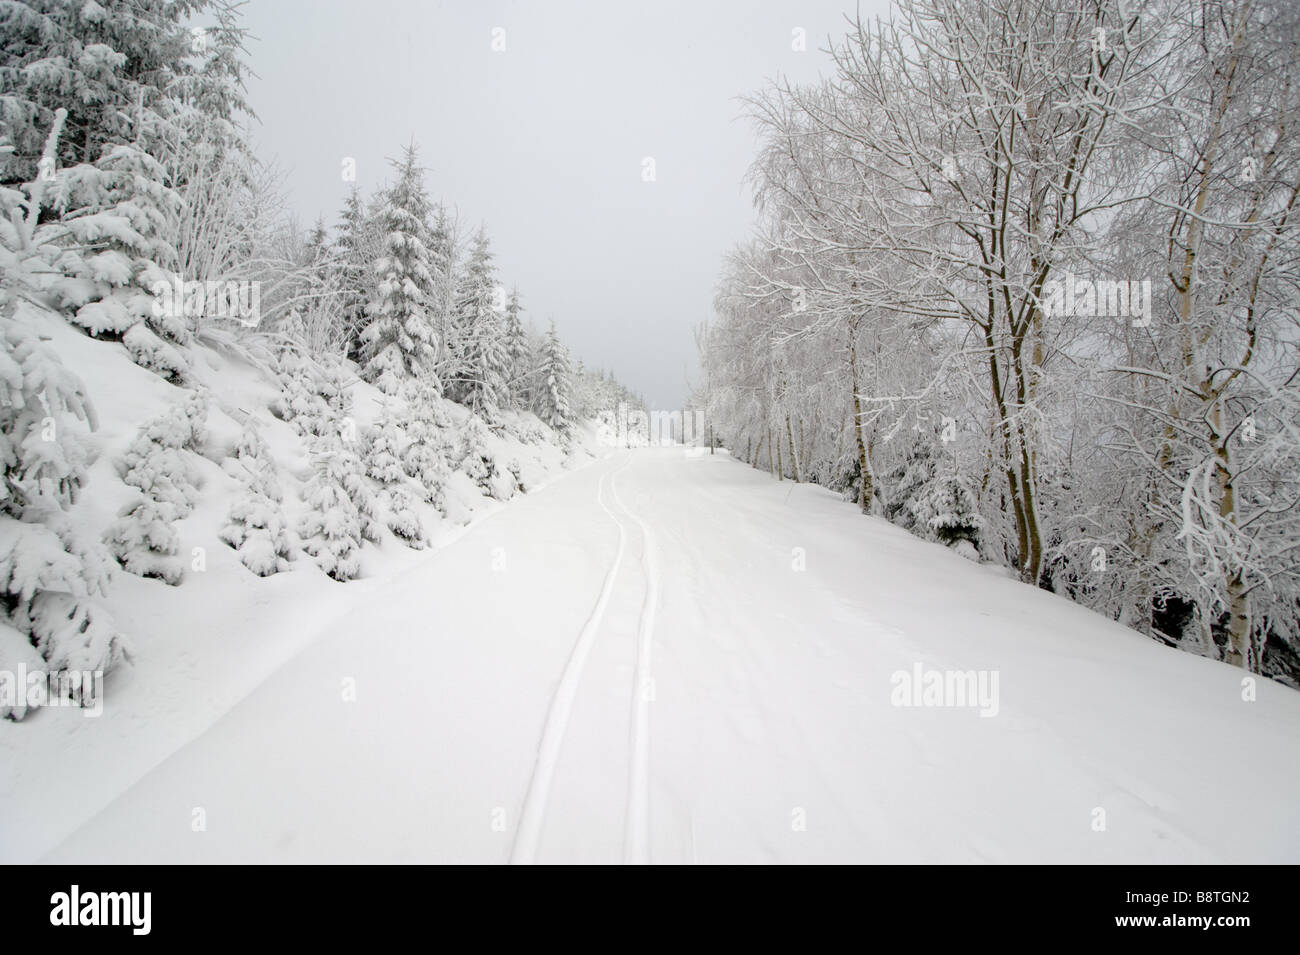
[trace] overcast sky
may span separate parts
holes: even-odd
[[[277,159],[287,172],[292,204],[306,226],[321,214],[332,227],[349,187],[340,173],[343,157],[355,158],[357,183],[367,194],[389,177],[388,162],[412,137],[419,146],[431,195],[455,210],[468,230],[484,223],[493,241],[501,280],[518,285],[527,318],[541,328],[554,316],[562,337],[588,366],[607,368],[657,408],[679,408],[696,367],[692,328],[709,318],[721,256],[751,230],[754,212],[743,178],[754,153],[755,137],[736,99],[781,73],[802,82],[827,71],[826,38],[842,35],[855,0],[641,0],[499,2],[396,0],[251,0],[243,10],[254,39],[249,45],[251,102],[260,120],[253,134],[260,156]],[[792,50],[794,29],[806,30],[807,52]],[[655,182],[643,182],[643,158],[653,157]],[[884,10],[884,0],[865,0],[863,14]]]

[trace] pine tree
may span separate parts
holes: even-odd
[[[0,464],[4,468],[0,491],[0,626],[6,633],[0,648],[0,668],[12,669],[16,663],[31,665],[34,652],[50,670],[72,669],[107,672],[127,657],[127,644],[108,615],[92,598],[105,592],[110,576],[110,560],[98,542],[84,538],[68,519],[67,510],[85,484],[88,459],[83,436],[96,425],[94,414],[81,382],[65,368],[51,348],[40,341],[27,323],[40,315],[32,303],[13,300],[12,274],[5,268],[4,318],[0,330]],[[17,703],[2,715],[21,720],[27,707]]]
[[[937,465],[935,458],[934,438],[929,429],[913,431],[913,438],[904,458],[895,469],[887,474],[884,479],[885,496],[884,513],[886,519],[908,530],[913,530],[917,523],[913,508],[935,480]]]
[[[384,512],[384,522],[391,532],[409,546],[419,550],[426,545],[425,533],[414,510],[414,500],[407,486],[402,460],[404,437],[403,430],[391,407],[385,402],[366,456],[367,475],[380,484],[380,497]]]
[[[281,506],[282,492],[273,459],[257,427],[256,420],[250,416],[245,425],[233,459],[227,460],[228,470],[241,480],[240,496],[232,503],[227,523],[220,533],[220,538],[236,550],[242,563],[256,575],[263,577],[288,569],[292,558],[292,550]]]
[[[315,393],[324,403],[332,416],[342,418],[349,415],[351,408],[350,394],[348,390],[348,385],[351,375],[342,363],[335,359],[327,359],[317,367],[318,374],[314,378]]]
[[[429,386],[413,382],[408,389],[407,400],[410,416],[409,434],[411,439],[402,453],[402,466],[406,474],[417,482],[424,500],[445,514],[445,488],[448,477],[447,448],[450,423],[441,408],[441,399]]]
[[[459,470],[467,476],[487,495],[493,496],[493,482],[497,475],[495,459],[487,444],[487,433],[477,417],[470,416],[462,432],[460,444],[457,453],[460,464]]]
[[[491,425],[500,421],[501,410],[510,406],[510,395],[508,383],[510,375],[510,360],[506,345],[505,332],[499,313],[491,312],[478,329],[473,339],[471,366],[474,379],[470,387],[469,407]]]
[[[212,159],[220,161],[225,153],[235,152],[250,155],[240,122],[253,114],[245,96],[247,79],[252,72],[242,58],[249,31],[239,25],[238,7],[211,3],[204,9],[195,8],[191,17],[210,12],[214,20],[196,26],[192,18],[188,36],[189,50],[185,65],[194,64],[175,80],[172,88],[182,107],[180,121],[185,133],[185,144],[191,147],[198,142],[212,148]]]
[[[318,217],[311,230],[308,232],[304,247],[303,260],[303,266],[317,266],[325,260],[328,254],[329,242],[328,231],[324,223],[323,217]]]
[[[354,187],[346,201],[338,228],[333,268],[335,284],[341,297],[342,331],[346,354],[349,359],[360,362],[363,358],[364,349],[362,336],[367,324],[366,305],[376,297],[376,281],[375,270],[369,256],[372,246],[373,230],[368,219],[358,190]]]
[[[366,474],[381,485],[399,484],[405,477],[401,462],[403,435],[397,419],[393,414],[388,404],[384,402],[375,428],[371,436],[365,458]]]
[[[430,271],[433,277],[433,297],[430,310],[440,346],[437,381],[448,382],[453,376],[448,373],[451,343],[453,337],[456,284],[456,238],[453,225],[449,220],[444,207],[438,203],[430,228],[428,242]]]
[[[163,165],[136,144],[113,145],[101,160],[69,169],[60,177],[59,204],[63,223],[77,246],[59,260],[68,278],[55,285],[72,320],[94,336],[120,338],[135,362],[174,382],[180,382],[189,368],[183,350],[192,338],[190,323],[202,318],[193,312],[194,303],[176,293],[174,237],[180,199],[165,183]]]
[[[141,499],[124,507],[105,535],[114,557],[127,572],[144,577],[160,579],[172,586],[180,584],[183,574],[179,554],[179,538],[173,522],[190,514],[197,500],[196,475],[186,456],[190,452],[199,451],[206,438],[207,399],[200,393],[194,393],[184,404],[175,406],[143,427],[126,454],[124,482],[141,490]]]
[[[8,185],[33,177],[52,180],[52,210],[61,215],[58,232],[64,252],[53,265],[58,306],[89,333],[123,340],[135,361],[176,382],[187,370],[184,349],[189,333],[182,303],[161,300],[154,294],[180,265],[175,250],[180,198],[176,191],[205,170],[191,159],[198,150],[218,155],[245,148],[237,122],[248,110],[242,87],[249,70],[240,60],[243,31],[234,8],[207,0],[139,0],[130,4],[51,2],[6,5],[0,23],[0,73],[4,74],[3,125],[13,148],[0,152],[0,183]],[[46,133],[60,114],[67,129],[47,156],[41,146]],[[210,11],[217,22],[192,29]]]
[[[420,550],[428,546],[427,536],[415,510],[415,500],[408,487],[403,484],[396,484],[384,489],[385,523],[389,530],[405,544],[413,549]]]
[[[65,167],[96,162],[113,146],[136,142],[155,155],[174,124],[178,107],[174,94],[178,80],[194,74],[190,34],[183,22],[210,5],[205,2],[175,3],[170,0],[134,0],[128,3],[47,2],[6,5],[0,31],[0,71],[5,74],[4,117],[15,147],[11,155],[0,158],[0,183],[9,184],[35,179],[44,136],[57,109],[68,110],[68,133],[59,146],[57,165]]]
[[[572,426],[572,416],[570,406],[571,380],[571,368],[567,351],[559,340],[553,320],[542,348],[537,376],[541,383],[537,404],[537,409],[540,419],[562,436],[567,436]]]
[[[342,485],[357,512],[361,539],[378,544],[383,539],[377,516],[377,504],[372,486],[366,472],[365,464],[352,445],[352,441],[346,432],[342,421],[334,419],[334,437],[327,437],[321,440],[332,441],[338,445],[337,460]]]
[[[315,558],[318,565],[329,577],[342,582],[356,578],[361,571],[357,553],[362,543],[361,517],[345,485],[349,469],[343,460],[343,447],[337,442],[326,439],[316,443],[312,453],[313,473],[304,490],[304,499],[309,508],[301,520],[299,532],[305,550]]]
[[[909,506],[916,522],[917,530],[924,530],[925,536],[951,547],[956,547],[970,553],[972,549],[977,552],[982,521],[978,512],[974,493],[960,475],[954,472],[948,472],[937,476]]]
[[[374,266],[379,280],[376,296],[367,313],[370,321],[363,335],[366,379],[386,394],[396,395],[408,378],[434,375],[437,345],[431,310],[434,280],[429,268],[428,233],[429,201],[423,187],[422,170],[417,166],[415,146],[407,147],[403,160],[394,163],[399,179],[386,194],[381,216],[385,237],[385,254]]]
[[[529,386],[531,351],[527,333],[520,318],[521,309],[518,292],[516,287],[512,292],[505,311],[505,344],[508,372],[508,390],[511,407],[518,409],[527,408],[531,398]]]
[[[5,124],[16,148],[0,161],[0,175],[6,183],[30,172],[53,180],[52,209],[59,213],[64,251],[54,266],[59,276],[50,285],[68,316],[91,333],[121,339],[136,362],[178,382],[188,369],[183,350],[189,332],[180,306],[160,310],[153,290],[170,284],[167,270],[176,267],[175,230],[180,203],[161,160],[182,138],[177,81],[193,72],[182,18],[205,7],[144,0],[130,5],[67,4],[11,5],[6,9],[0,69],[7,77],[4,101]],[[66,133],[46,156],[39,145],[54,115],[66,115]]]
[[[178,517],[188,516],[197,501],[196,475],[187,457],[187,452],[199,451],[206,439],[207,402],[203,394],[195,392],[184,404],[173,405],[167,412],[145,425],[127,450],[124,461],[124,484],[138,488],[145,496],[174,507]]]
[[[113,555],[123,569],[136,576],[158,579],[172,586],[179,585],[184,577],[179,557],[179,536],[173,524],[179,515],[174,505],[146,497],[124,508],[106,533],[106,538]]]
[[[491,424],[497,420],[500,409],[508,404],[509,357],[507,352],[489,241],[485,231],[481,229],[474,239],[464,273],[460,278],[449,346],[454,377],[451,397],[482,416]]]
[[[327,433],[335,413],[321,392],[329,387],[322,381],[321,369],[312,360],[304,356],[296,345],[289,344],[282,348],[277,364],[281,392],[270,408],[276,416],[292,426],[300,436],[320,436]]]
[[[94,410],[79,379],[63,366],[53,349],[40,340],[39,324],[55,320],[47,284],[58,252],[49,241],[51,227],[39,224],[51,179],[40,176],[20,191],[0,186],[0,469],[0,611],[0,668],[14,670],[17,664],[107,672],[128,655],[125,640],[116,630],[109,615],[94,602],[94,596],[105,592],[111,573],[111,560],[100,544],[79,534],[66,513],[85,483],[90,454],[84,436],[96,427]],[[51,169],[67,111],[58,111],[45,141],[43,166]],[[21,720],[26,712],[26,700],[13,702],[2,715]]]

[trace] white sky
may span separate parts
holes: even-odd
[[[592,367],[606,367],[658,409],[680,407],[696,367],[692,328],[709,317],[722,254],[748,234],[754,215],[743,179],[756,145],[737,99],[780,73],[802,82],[827,69],[826,38],[843,34],[854,0],[678,0],[583,2],[421,2],[417,0],[249,0],[243,20],[255,38],[249,45],[251,103],[261,122],[254,133],[259,156],[277,159],[287,171],[292,204],[306,226],[322,213],[332,227],[350,185],[341,179],[342,157],[356,159],[358,184],[366,195],[388,178],[387,160],[413,137],[420,147],[430,193],[458,213],[465,227],[488,226],[504,284],[518,283],[526,318],[543,328],[551,316],[576,356]],[[792,51],[793,29],[806,30],[807,52]],[[657,181],[642,181],[642,159],[654,158]],[[492,51],[493,29],[504,28],[505,52]],[[863,14],[884,11],[885,0],[863,0]]]

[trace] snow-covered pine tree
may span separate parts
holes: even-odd
[[[401,462],[401,455],[404,437],[397,419],[387,402],[384,402],[374,429],[371,435],[365,458],[366,474],[381,485],[399,484],[405,477]]]
[[[192,74],[190,34],[184,22],[211,5],[205,0],[180,4],[165,0],[135,0],[131,3],[92,3],[56,2],[10,4],[5,7],[0,46],[0,69],[6,77],[4,92],[4,122],[13,138],[14,153],[0,159],[0,182],[7,185],[35,179],[45,133],[56,109],[67,109],[70,136],[62,141],[56,159],[59,167],[98,161],[107,147],[136,141],[142,125],[149,136],[147,149],[163,138],[164,127],[173,121],[177,106],[173,95],[178,79]]]
[[[212,158],[220,162],[230,153],[249,154],[240,120],[253,114],[246,98],[246,81],[252,72],[242,58],[249,31],[240,25],[238,5],[208,3],[196,7],[189,19],[188,42],[185,73],[175,78],[172,88],[181,105],[180,123],[186,136],[177,152],[183,152],[199,143],[213,147]],[[197,16],[211,14],[212,21],[196,23]],[[183,175],[177,177],[182,183],[186,179]]]
[[[124,459],[124,483],[137,488],[147,496],[174,507],[179,517],[188,516],[197,500],[196,475],[187,457],[187,452],[200,452],[206,439],[207,398],[202,392],[195,392],[183,402],[172,406],[167,412],[145,425],[128,449]]]
[[[396,484],[384,489],[385,524],[391,532],[410,548],[420,550],[428,546],[427,536],[415,510],[415,498],[409,488],[403,484]]]
[[[180,348],[189,337],[182,312],[157,314],[154,287],[168,282],[167,268],[175,267],[175,228],[180,202],[155,154],[180,136],[175,122],[176,104],[169,91],[169,69],[183,70],[179,10],[170,4],[149,1],[132,10],[106,10],[98,5],[45,5],[39,10],[18,6],[6,10],[4,54],[0,54],[0,67],[10,79],[3,98],[5,126],[16,148],[0,157],[5,183],[26,171],[50,186],[50,208],[61,215],[57,227],[44,232],[64,249],[51,263],[47,286],[66,315],[93,334],[121,339],[137,362],[174,381],[182,377],[188,365]],[[55,129],[42,150],[37,147],[47,128]],[[64,122],[65,116],[69,137],[58,136]]]
[[[917,528],[914,507],[928,491],[935,479],[937,465],[935,457],[934,437],[930,429],[918,427],[913,433],[911,443],[897,467],[885,475],[882,489],[885,498],[884,513],[886,519],[908,530]],[[923,526],[918,532],[922,537],[927,534]]]
[[[572,426],[572,415],[570,407],[571,367],[567,351],[560,341],[553,320],[541,349],[537,378],[540,384],[535,407],[541,420],[562,436],[567,436]]]
[[[124,507],[105,535],[112,554],[126,571],[139,576],[159,579],[173,586],[181,582],[183,574],[179,553],[179,537],[173,522],[190,514],[197,499],[196,475],[186,455],[200,450],[206,438],[207,398],[197,391],[182,404],[175,405],[166,413],[143,426],[125,456],[123,482],[142,491],[140,499]]]
[[[517,491],[522,492],[526,490],[522,477],[522,466],[517,458],[512,458],[507,462],[506,471],[509,475],[513,486],[513,491]]]
[[[433,294],[430,308],[440,348],[437,367],[436,381],[440,383],[448,381],[453,376],[448,374],[453,328],[456,286],[457,237],[454,224],[448,217],[444,206],[439,202],[433,215],[428,238],[429,266],[433,279]]]
[[[346,200],[338,227],[332,267],[334,283],[339,290],[343,327],[342,332],[347,358],[359,362],[363,361],[364,351],[362,336],[367,324],[366,305],[376,297],[376,275],[371,257],[374,235],[358,190],[354,187]]]
[[[59,179],[59,209],[64,213],[62,221],[77,246],[63,255],[59,264],[69,279],[55,284],[72,321],[96,337],[120,338],[135,362],[172,381],[181,382],[189,366],[183,350],[192,338],[190,322],[198,323],[201,316],[192,313],[197,302],[176,294],[174,237],[180,197],[164,183],[164,167],[136,143],[115,145],[95,164],[83,164],[65,171]]]
[[[288,569],[292,556],[292,549],[281,505],[282,492],[274,461],[267,446],[258,429],[256,419],[250,416],[246,422],[235,450],[235,457],[226,461],[228,472],[238,477],[241,483],[240,495],[232,503],[227,523],[218,536],[238,552],[241,562],[254,574],[263,577]]]
[[[984,523],[978,513],[975,495],[965,480],[955,471],[946,471],[935,477],[909,505],[917,529],[926,536],[973,558],[978,554],[980,530]]]
[[[40,339],[39,324],[56,320],[45,287],[56,251],[47,243],[50,227],[38,225],[50,179],[39,176],[20,191],[0,185],[0,469],[0,610],[0,668],[16,671],[18,665],[107,672],[127,656],[127,645],[108,615],[92,598],[105,592],[112,564],[100,542],[85,538],[66,513],[85,482],[89,453],[83,438],[96,424],[94,412],[80,380],[63,366],[54,350]],[[66,113],[60,109],[45,140],[43,167],[51,169]],[[1,715],[20,720],[27,711],[26,700],[14,700]],[[88,700],[77,687],[81,703]]]
[[[309,440],[314,473],[303,494],[310,508],[301,520],[299,532],[304,548],[332,578],[342,581],[353,579],[359,572],[359,560],[356,553],[365,541],[377,543],[381,540],[381,529],[376,519],[376,503],[373,489],[364,464],[352,446],[353,439],[351,421],[335,413],[329,416],[320,436]]]
[[[304,247],[303,264],[307,266],[321,266],[328,256],[330,243],[327,229],[324,223],[323,217],[318,217],[312,228],[308,233]]]
[[[422,169],[418,167],[415,146],[408,146],[401,161],[393,164],[398,173],[396,182],[385,194],[380,218],[385,234],[385,254],[374,266],[379,280],[375,297],[367,311],[369,323],[363,335],[364,377],[387,395],[396,395],[408,378],[434,375],[438,347],[432,313],[434,281],[429,265],[428,236],[429,200],[424,190]]]
[[[351,402],[348,387],[352,377],[348,369],[336,358],[331,357],[320,363],[314,385],[316,393],[324,402],[331,414],[337,417],[346,417],[351,411]]]
[[[509,407],[511,401],[508,382],[510,375],[510,360],[506,345],[505,332],[500,315],[494,311],[485,316],[484,323],[477,329],[473,339],[470,364],[474,378],[470,385],[469,408],[490,424],[497,424],[500,420],[502,410]]]
[[[19,145],[13,159],[21,166],[35,158],[26,154],[42,121],[56,107],[67,108],[70,135],[56,151],[57,162],[48,162],[42,173],[55,179],[53,208],[60,213],[68,247],[55,266],[64,277],[53,284],[69,317],[92,334],[120,338],[138,363],[176,381],[188,368],[181,348],[190,337],[181,305],[159,309],[154,287],[168,284],[176,264],[175,241],[180,199],[170,186],[160,155],[181,138],[173,80],[189,70],[181,8],[158,0],[149,0],[128,10],[114,5],[43,5],[41,11],[13,11],[4,64],[16,82],[6,90],[5,111]]]
[[[119,565],[128,572],[136,576],[158,579],[172,586],[180,585],[183,577],[183,570],[179,556],[179,536],[174,525],[179,513],[174,505],[145,497],[135,503],[127,506],[106,532],[106,540]]]
[[[282,393],[271,404],[272,413],[293,427],[300,436],[322,436],[331,426],[330,421],[335,415],[322,391],[330,387],[321,381],[322,373],[314,361],[304,355],[298,346],[289,344],[282,349],[276,364]]]
[[[362,541],[361,517],[345,485],[349,469],[343,459],[344,448],[336,439],[324,438],[316,441],[312,450],[313,473],[304,490],[304,500],[308,507],[300,522],[299,533],[305,550],[314,557],[318,565],[331,578],[343,582],[356,578],[360,572],[358,552]]]
[[[406,442],[402,427],[391,406],[385,401],[365,458],[367,475],[380,485],[380,497],[384,513],[384,522],[392,533],[412,548],[420,549],[427,545],[424,531],[414,510],[413,498],[406,484],[406,476],[402,461],[403,446]]]
[[[497,474],[495,459],[487,444],[487,433],[477,416],[470,416],[462,432],[457,455],[460,462],[459,470],[467,476],[486,494],[493,497],[493,482]]]
[[[378,544],[382,539],[382,532],[377,516],[377,504],[372,484],[366,473],[365,463],[355,449],[351,422],[346,419],[334,418],[332,422],[333,435],[326,435],[322,440],[338,444],[337,465],[340,471],[342,485],[349,496],[357,512],[361,539]]]
[[[384,401],[365,461],[367,472],[380,486],[380,497],[383,508],[383,523],[405,544],[418,550],[426,546],[424,531],[415,512],[415,501],[407,484],[406,472],[402,464],[403,444],[408,443],[392,407]]]
[[[38,310],[29,302],[15,300],[11,273],[3,268],[5,291],[0,303],[4,316],[0,330],[0,459],[4,479],[0,489],[0,627],[6,631],[0,646],[0,667],[13,671],[18,663],[31,667],[34,654],[50,670],[72,669],[107,672],[127,657],[127,645],[110,617],[92,598],[103,594],[110,578],[111,562],[99,542],[85,538],[66,513],[84,483],[87,458],[82,436],[95,426],[94,413],[81,384],[26,322]],[[27,707],[17,701],[3,715],[21,720]]]
[[[450,396],[492,423],[498,419],[500,409],[508,405],[509,357],[506,348],[501,308],[505,303],[499,301],[489,240],[485,230],[480,229],[473,241],[465,270],[459,280],[450,343],[454,373]]]
[[[506,307],[504,336],[508,367],[508,390],[511,407],[519,409],[528,408],[531,398],[530,386],[531,360],[531,350],[527,332],[520,318],[521,308],[518,289],[513,288]]]
[[[448,476],[447,448],[450,432],[450,423],[441,406],[442,398],[436,394],[433,388],[418,382],[412,382],[408,387],[406,398],[410,416],[408,432],[410,439],[402,455],[403,470],[419,485],[423,499],[445,514],[445,489]]]

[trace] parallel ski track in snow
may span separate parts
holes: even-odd
[[[618,493],[615,475],[611,482],[613,498],[628,516],[636,522],[643,534],[642,565],[645,578],[645,594],[638,623],[637,652],[633,683],[628,794],[625,829],[624,862],[628,864],[649,864],[650,799],[649,772],[650,728],[650,705],[654,697],[654,686],[652,674],[652,654],[655,614],[659,589],[659,576],[655,561],[655,540],[649,525],[625,504]]]
[[[607,571],[597,600],[572,649],[548,708],[537,756],[529,782],[510,858],[511,864],[531,864],[535,863],[541,833],[546,817],[553,780],[574,704],[590,652],[594,644],[626,550],[627,527],[606,504],[602,497],[607,477],[612,487],[618,473],[632,462],[630,453],[625,461],[600,478],[597,490],[597,502],[618,528],[618,543],[615,555]]]

